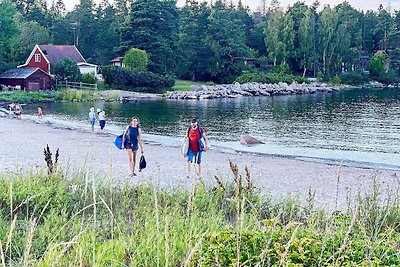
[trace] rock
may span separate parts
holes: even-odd
[[[249,135],[245,135],[240,137],[240,143],[244,145],[251,145],[260,144],[264,144],[263,142]]]
[[[202,86],[198,85],[191,85],[191,91],[197,91],[195,92],[202,91]]]

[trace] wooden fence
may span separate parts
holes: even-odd
[[[57,81],[55,85],[56,88],[74,89],[87,90],[96,90],[98,89],[97,84],[92,84],[79,82]]]

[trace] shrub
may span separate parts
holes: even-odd
[[[87,73],[82,75],[82,79],[81,79],[83,83],[94,84],[96,84],[97,80],[94,74],[90,73]]]
[[[392,70],[390,70],[386,73],[384,73],[380,75],[380,76],[376,78],[377,81],[387,85],[390,84],[396,84],[400,82],[400,79],[396,72]]]
[[[340,78],[343,84],[356,85],[361,85],[365,83],[369,82],[369,78],[367,74],[363,72],[359,71],[351,71],[353,72],[348,72],[341,75],[340,74]]]
[[[51,70],[53,75],[54,74],[57,80],[61,80],[64,81],[66,80],[72,82],[79,82],[81,78],[81,74],[79,68],[75,62],[67,58],[66,58],[53,65],[52,70]]]
[[[137,71],[142,72],[147,70],[147,68],[149,61],[147,53],[144,51],[136,48],[132,48],[127,52],[123,58],[123,62],[127,68],[133,71]]]
[[[136,91],[140,91],[154,93],[160,92],[162,89],[171,87],[175,85],[175,80],[171,77],[167,76],[163,76],[150,72],[137,72],[122,68],[113,66],[114,67],[109,67],[103,68],[102,73],[106,84],[121,89]]]
[[[332,80],[333,85],[340,85],[342,82],[340,77],[338,76],[340,75],[335,75]]]

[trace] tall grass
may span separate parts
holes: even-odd
[[[126,184],[112,186],[112,172],[109,181],[104,182],[87,172],[72,175],[59,168],[51,172],[44,170],[36,172],[4,175],[0,177],[0,266],[400,266],[400,198],[398,189],[384,194],[377,182],[366,195],[359,195],[345,211],[331,213],[321,210],[315,210],[312,203],[302,207],[294,197],[276,201],[260,193],[254,186],[249,169],[241,173],[235,164],[231,163],[233,182],[227,183],[217,176],[215,185],[207,187],[200,183],[194,183],[191,192],[178,188],[168,191],[150,184],[131,187]],[[308,201],[313,202],[314,193],[310,189]]]

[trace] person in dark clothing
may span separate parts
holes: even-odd
[[[189,138],[189,146],[187,154],[187,177],[190,178],[190,165],[194,160],[196,170],[196,174],[201,178],[201,165],[202,151],[207,151],[209,147],[209,143],[204,128],[198,126],[196,118],[192,118],[190,127],[187,130],[184,139],[184,143]],[[199,143],[199,139],[204,138],[205,143],[203,148],[200,148]]]
[[[137,117],[133,117],[130,124],[127,126],[124,132],[122,139],[122,148],[127,150],[125,151],[127,151],[130,170],[130,176],[136,176],[135,169],[136,163],[136,159],[137,151],[140,147],[141,150],[141,154],[144,154],[142,139],[142,131],[139,125],[139,120]]]

